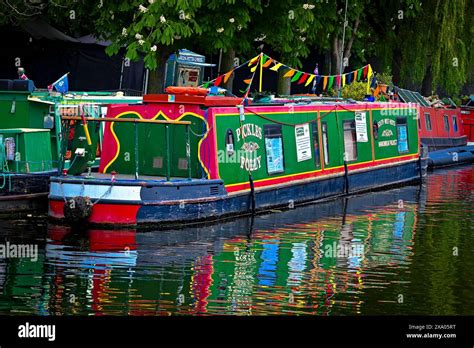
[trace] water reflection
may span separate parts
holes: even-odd
[[[0,314],[158,315],[181,314],[287,315],[408,314],[473,314],[474,245],[473,172],[471,167],[433,173],[424,187],[414,186],[363,195],[251,218],[244,218],[214,225],[165,231],[101,230],[76,231],[63,226],[49,225],[42,235],[28,225],[24,234],[18,235],[14,224],[4,221],[4,238],[11,241],[34,240],[41,245],[38,262],[22,259],[0,259]]]

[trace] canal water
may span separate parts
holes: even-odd
[[[470,166],[430,173],[425,185],[405,187],[382,192],[375,192],[321,204],[310,205],[250,218],[243,218],[219,224],[177,230],[138,232],[131,230],[76,230],[49,224],[42,217],[31,216],[26,219],[5,219],[0,221],[0,243],[12,246],[33,245],[38,247],[37,256],[0,258],[0,314],[5,315],[206,315],[219,314],[242,315],[409,315],[474,315],[474,169]]]

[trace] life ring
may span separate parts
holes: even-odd
[[[192,95],[205,96],[208,94],[208,90],[206,88],[194,87],[186,87],[170,86],[165,89],[165,93],[172,94],[179,94]]]

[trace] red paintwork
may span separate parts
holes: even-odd
[[[468,141],[473,142],[474,142],[474,108],[472,107],[462,107],[461,110],[461,117],[463,126],[464,134],[468,137]]]
[[[127,224],[134,225],[137,221],[136,217],[140,206],[138,205],[114,204],[99,204],[94,205],[91,216],[88,220],[90,223],[113,224]],[[59,219],[63,219],[64,215],[63,211],[64,207],[64,201],[59,201],[49,200],[49,216]]]
[[[461,119],[461,110],[458,108],[454,109],[425,107],[420,107],[420,138],[460,138],[465,136]],[[449,125],[449,132],[445,131],[444,120],[444,115],[448,115]],[[429,114],[431,122],[431,130],[427,130],[426,118],[425,114]],[[454,132],[453,125],[453,117],[456,117],[458,130]]]

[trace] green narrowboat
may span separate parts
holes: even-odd
[[[260,104],[233,97],[179,94],[145,95],[143,105],[116,105],[109,107],[107,117],[99,120],[89,119],[104,124],[104,139],[98,174],[74,175],[65,171],[62,176],[52,178],[49,199],[49,214],[53,219],[80,220],[94,224],[135,225],[157,224],[161,226],[208,221],[235,215],[249,214],[278,207],[292,208],[296,205],[396,185],[420,181],[426,168],[426,162],[420,154],[416,108],[406,104],[392,103],[320,102],[312,100],[279,99]],[[64,117],[77,122],[79,118]]]
[[[41,206],[42,200],[46,199],[49,189],[49,178],[58,174],[58,170],[63,166],[67,168],[71,166],[83,170],[84,162],[95,161],[101,147],[100,128],[91,128],[92,140],[90,147],[85,139],[83,125],[78,123],[76,128],[77,136],[66,141],[62,139],[62,129],[65,124],[61,122],[61,115],[70,114],[79,115],[81,112],[87,116],[96,118],[105,115],[108,105],[112,103],[117,104],[121,103],[134,104],[142,101],[142,97],[127,97],[120,93],[104,92],[70,92],[63,95],[58,93],[38,90],[32,92],[32,81],[21,81],[17,85],[15,80],[1,80],[0,87],[0,161],[1,165],[0,176],[0,213],[35,209]],[[77,152],[82,157],[74,161],[77,149],[84,149]]]

